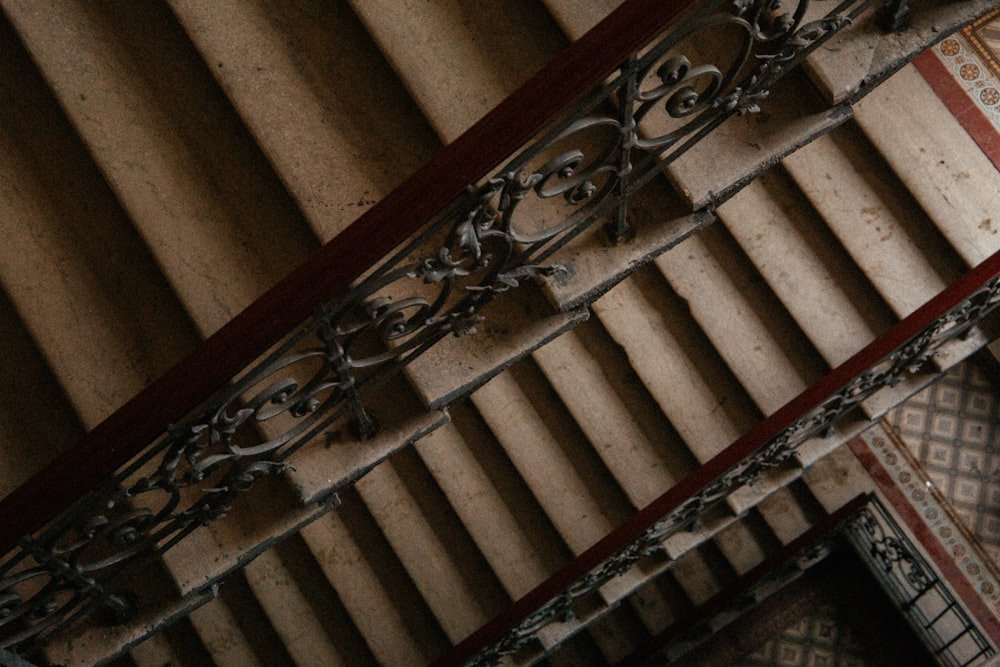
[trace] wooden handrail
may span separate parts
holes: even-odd
[[[799,419],[824,403],[844,386],[921,332],[1000,273],[1000,250],[950,284],[940,293],[782,407],[632,516],[618,527],[462,641],[455,645],[451,651],[434,663],[435,667],[451,667],[462,665],[499,640],[509,631],[583,577],[635,541],[662,518],[702,491],[734,466],[775,438]]]
[[[628,0],[586,35],[563,50],[557,58],[452,143],[437,153],[427,164],[209,338],[188,357],[117,410],[44,469],[0,501],[0,554],[6,553],[20,537],[38,529],[158,438],[169,426],[200,404],[312,313],[317,306],[344,292],[358,277],[414,233],[545,126],[692,6],[696,0]]]

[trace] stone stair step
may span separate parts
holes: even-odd
[[[373,665],[377,664],[336,598],[316,586],[315,582],[322,579],[322,573],[312,571],[312,560],[306,546],[295,537],[263,553],[244,569],[247,582],[285,648],[296,665],[301,667],[335,665]]]
[[[588,625],[587,632],[598,647],[602,657],[606,664],[614,664],[626,657],[636,647],[649,637],[643,626],[642,622],[628,605],[621,605],[598,618]]]
[[[22,0],[5,0],[2,5],[77,132],[202,334],[213,332],[308,256],[317,246],[302,217],[245,131],[199,57],[165,6],[141,3],[98,6],[80,1],[42,5]]]
[[[448,422],[448,413],[442,410],[426,410],[403,379],[396,378],[364,400],[365,408],[374,419],[378,428],[376,434],[368,439],[358,438],[349,420],[341,420],[330,426],[323,434],[301,448],[292,456],[294,468],[285,472],[284,476],[303,505],[318,502],[330,494],[360,478],[394,452],[407,447]]]
[[[357,484],[356,488],[378,525],[450,640],[457,643],[509,604],[509,599],[499,586],[450,507],[437,489],[433,489],[433,481],[413,452],[405,449],[398,456],[375,469]]]
[[[5,195],[0,203],[0,226],[4,239],[0,252],[0,281],[86,427],[92,427],[187,354],[198,340],[186,316],[81,144],[6,20],[0,20],[0,98],[6,112],[0,120],[0,173]]]
[[[350,4],[444,143],[449,143],[549,62],[565,41],[541,5],[530,0],[518,0],[513,3],[492,3],[470,6],[460,0],[443,0],[436,2],[373,0],[350,0]]]
[[[624,349],[631,365],[698,461],[705,462],[753,426],[760,415],[736,381],[691,320],[686,303],[670,291],[660,278],[650,271],[640,270],[592,305],[593,309],[609,333]]]
[[[931,44],[994,7],[992,0],[968,0],[963,2],[935,2],[912,6],[912,26],[897,34],[888,35],[875,24],[875,11],[869,11],[844,28],[838,37],[816,50],[806,59],[805,68],[825,98],[834,104],[866,94],[911,58]],[[809,21],[817,19],[826,14],[830,9],[821,3],[808,7],[804,20]]]
[[[543,580],[571,556],[519,477],[486,428],[466,404],[453,407],[453,421],[416,444],[415,449],[454,509],[511,599],[518,599]]]
[[[489,304],[481,311],[484,321],[477,325],[475,333],[457,337],[448,336],[407,365],[404,372],[425,405],[430,409],[439,409],[461,399],[504,369],[587,318],[587,310],[579,309],[563,313],[555,313],[535,284],[523,283],[514,293],[509,293],[496,302]]]
[[[805,532],[820,518],[821,511],[817,503],[809,494],[805,486],[797,481],[773,493],[757,505],[757,510],[782,544],[788,544]]]
[[[912,65],[901,70],[856,105],[856,122],[967,266],[977,265],[1000,247],[1000,219],[997,215],[996,203],[1000,194],[1000,174]]]
[[[0,383],[0,497],[7,495],[69,447],[84,434],[77,416],[5,295],[0,291],[0,364],[7,376],[18,381]]]
[[[365,638],[372,653],[379,664],[401,666],[427,663],[451,645],[372,519],[365,510],[361,499],[354,490],[345,494],[342,507],[303,529],[300,534],[358,630]]]
[[[759,512],[751,509],[743,518],[717,533],[713,538],[714,543],[733,568],[737,575],[741,576],[766,559],[769,554],[775,550],[778,545],[773,534],[767,528]]]
[[[571,551],[577,555],[593,544],[629,515],[632,508],[568,415],[561,408],[537,370],[522,364],[498,376],[471,395],[472,402]]]
[[[732,570],[726,573],[726,560],[711,543],[706,543],[688,552],[675,563],[670,571],[672,576],[683,590],[693,605],[698,605],[704,602],[720,591],[726,583],[727,575],[731,576]]]
[[[809,488],[810,492],[828,514],[832,513],[860,494],[875,492],[875,483],[847,446],[841,446],[802,474],[802,482]]]
[[[190,616],[192,626],[216,665],[224,666],[237,665],[268,667],[272,665],[295,665],[289,655],[242,575],[237,575],[220,587],[218,598],[194,611]]]
[[[621,4],[622,0],[594,0],[582,5],[574,0],[543,0],[545,6],[554,19],[560,26],[569,39],[575,41],[592,28]]]
[[[656,258],[655,263],[679,296],[688,302],[692,315],[763,414],[771,414],[825,373],[826,366],[801,333],[797,336],[798,328],[722,225],[713,226],[686,240],[673,251]]]
[[[635,507],[644,507],[668,489],[690,469],[688,454],[681,442],[669,442],[670,429],[653,400],[636,385],[638,381],[621,352],[596,321],[591,320],[535,351],[533,358],[572,415],[575,421]],[[680,462],[683,466],[679,471],[677,466],[666,462]]]
[[[783,164],[844,247],[900,319],[922,305],[962,273],[961,260],[947,252],[947,245],[927,223],[920,209],[899,183],[891,179],[876,153],[853,128],[845,128],[820,139],[785,159]]]
[[[330,510],[327,504],[302,506],[280,476],[256,481],[250,493],[236,499],[230,512],[225,519],[194,530],[161,557],[171,573],[182,596],[187,597],[208,589],[251,561],[273,545],[289,537]]]
[[[158,634],[150,637],[131,649],[129,656],[136,667],[163,667],[167,665],[180,665],[184,664],[174,651],[165,634]]]
[[[438,141],[349,7],[343,3],[275,2],[271,0],[211,2],[172,0],[169,4],[221,86],[319,238],[326,242],[423,164],[438,145]]]
[[[761,173],[789,154],[835,128],[850,118],[850,109],[841,107],[830,108],[811,88],[800,71],[794,70],[775,86],[768,98],[760,102],[761,113],[730,117],[703,139],[693,148],[668,167],[667,172],[675,186],[688,200],[694,210],[714,206],[745,186],[752,177]],[[659,127],[645,121],[642,126],[649,134],[665,134],[671,130],[667,123]],[[719,160],[718,155],[726,155],[726,160]]]
[[[782,171],[772,170],[752,183],[719,209],[720,218],[759,272],[830,367],[838,366],[896,321],[894,316],[873,291],[850,257],[843,251],[795,186]]]

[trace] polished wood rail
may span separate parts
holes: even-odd
[[[65,453],[0,502],[0,554],[8,551],[21,536],[35,531],[140,452],[183,415],[199,405],[308,316],[319,305],[344,292],[362,274],[458,198],[468,188],[612,72],[631,55],[696,4],[694,0],[627,0],[589,33],[566,48],[556,59],[447,147],[441,150],[423,167],[222,328],[205,340],[192,354],[108,417]]]

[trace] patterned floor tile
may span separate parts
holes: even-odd
[[[1000,553],[1000,402],[989,380],[974,363],[967,361],[956,366],[939,381],[887,415],[887,420],[970,530],[991,554]]]
[[[876,663],[866,656],[863,646],[857,641],[848,624],[835,606],[827,604],[814,608],[811,613],[786,627],[777,638],[767,641],[737,663],[738,667],[865,667],[870,666],[875,667]]]

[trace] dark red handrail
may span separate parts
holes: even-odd
[[[194,352],[89,432],[84,438],[0,502],[0,555],[8,551],[20,537],[36,530],[149,445],[173,423],[195,408],[306,318],[320,304],[348,289],[351,283],[450,204],[473,184],[534,136],[542,128],[695,4],[695,0],[628,0],[587,34],[566,48],[555,60],[446,148],[442,149],[421,169],[324,246],[317,253],[206,340]]]
[[[925,329],[1000,273],[1000,252],[999,250],[946,288],[940,293],[764,420],[757,426],[676,484],[576,558],[454,647],[450,652],[434,663],[435,667],[451,667],[461,665],[502,638],[505,634],[581,578],[636,540],[661,519],[707,487],[735,465],[744,460],[812,410],[820,406],[843,387]]]

